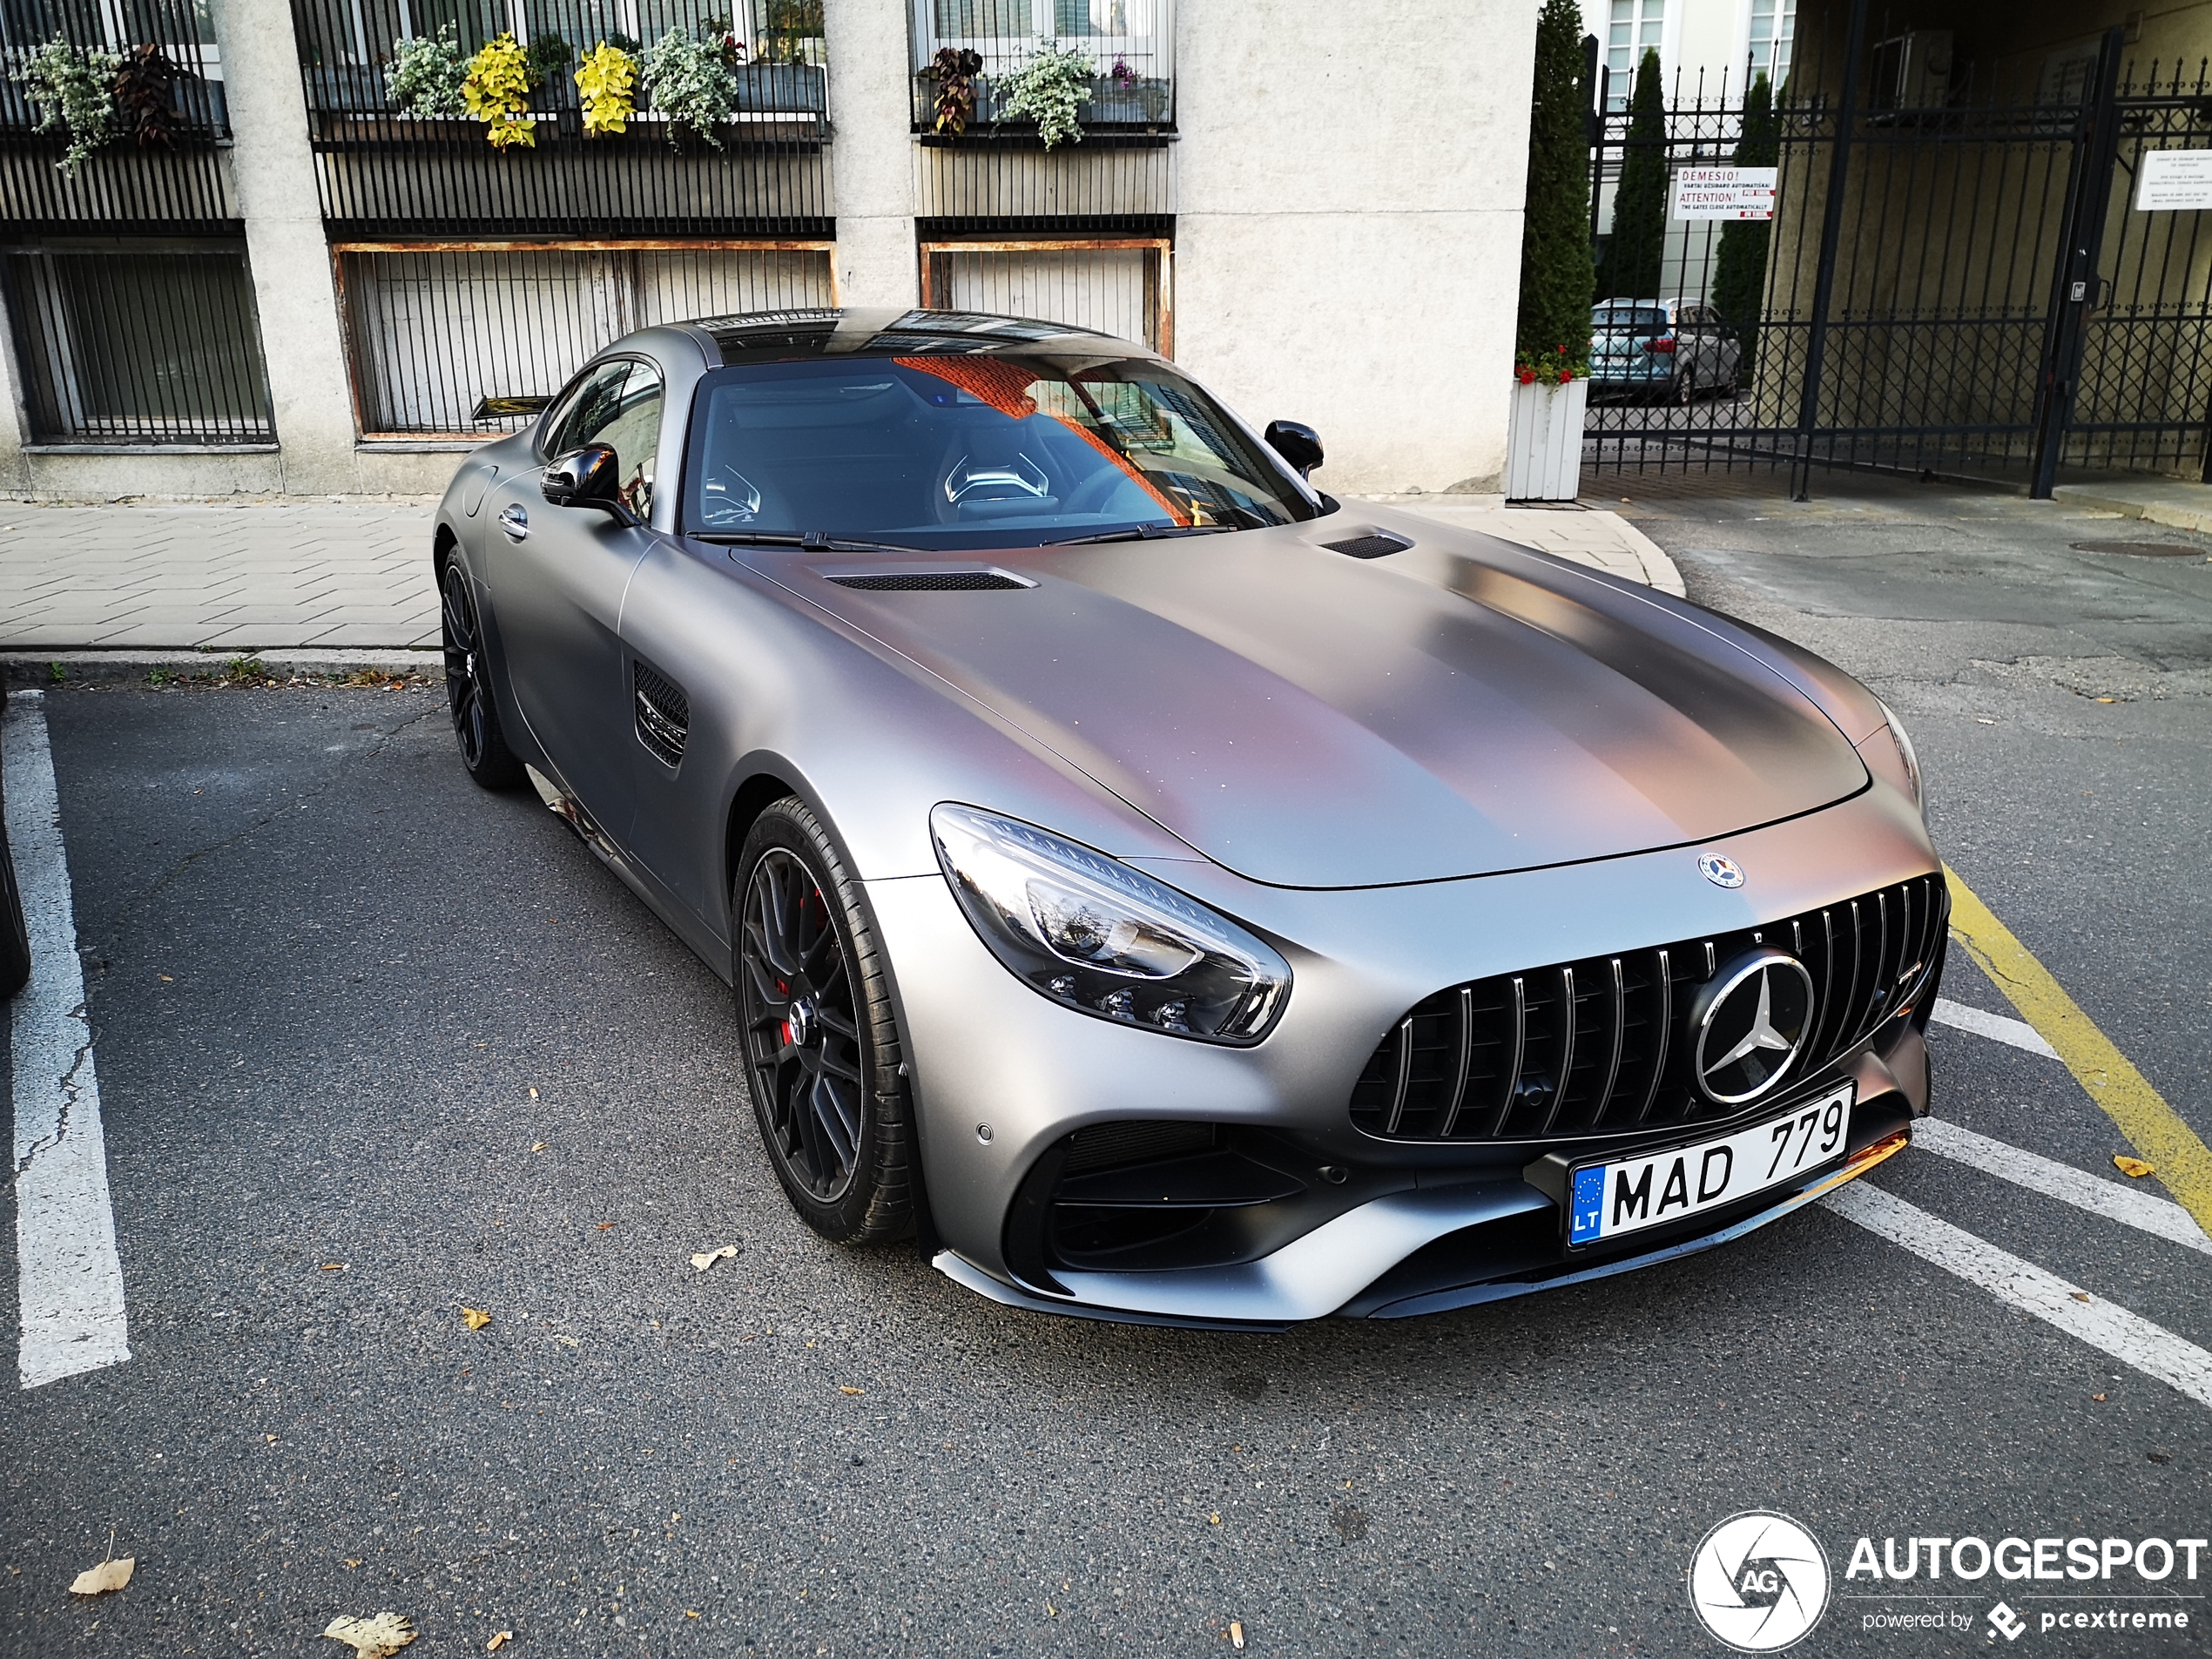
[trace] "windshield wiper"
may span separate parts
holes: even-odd
[[[803,533],[687,531],[691,538],[718,545],[786,546],[813,550],[858,551],[885,551],[921,555],[931,550],[911,545],[860,539],[833,537],[824,532],[812,531]]]
[[[1138,539],[1166,539],[1204,534],[1233,531],[1245,527],[1234,524],[1220,523],[1200,525],[1163,527],[1148,523],[1126,529],[1041,543],[1044,546],[1062,546],[1106,543]]]

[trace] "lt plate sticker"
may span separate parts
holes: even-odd
[[[1797,1180],[1802,1174],[1840,1156],[1847,1143],[1855,1088],[1849,1084],[1736,1134],[1612,1163],[1582,1166],[1572,1174],[1569,1245],[1587,1244],[1697,1214]]]

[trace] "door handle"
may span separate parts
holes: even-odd
[[[497,522],[501,529],[511,540],[518,543],[526,539],[529,534],[529,522],[526,509],[519,504],[509,504],[500,512]]]

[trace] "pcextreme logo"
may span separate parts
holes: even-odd
[[[1831,1572],[1824,1549],[1807,1530],[1791,1518],[1773,1512],[1749,1511],[1728,1518],[1708,1533],[1693,1554],[1689,1585],[1691,1606],[1708,1633],[1730,1648],[1743,1653],[1769,1653],[1788,1649],[1811,1633],[1825,1610],[1830,1598]]]

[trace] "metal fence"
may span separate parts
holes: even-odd
[[[25,399],[36,442],[112,444],[234,443],[273,441],[274,428],[243,241],[226,245],[33,246],[10,249],[3,257],[9,308],[16,321]]]
[[[156,233],[226,230],[239,216],[217,143],[230,137],[221,68],[206,0],[10,0],[0,7],[0,220],[19,233],[76,231],[103,223]],[[41,112],[15,75],[36,51],[57,37],[81,50],[96,47],[125,57],[140,47],[155,46],[181,73],[171,90],[169,141],[139,145],[126,136],[103,145],[70,173],[61,167],[71,141],[66,132],[38,132]]]
[[[324,216],[340,239],[445,233],[590,237],[608,234],[828,237],[833,233],[824,152],[828,138],[826,51],[819,0],[738,0],[735,18],[727,0],[293,0]],[[652,108],[641,77],[634,92],[638,107],[622,134],[586,134],[574,71],[580,55],[604,41],[635,54],[671,31],[726,40],[734,107],[710,136],[691,132]],[[401,108],[391,96],[390,74],[397,42],[446,31],[469,53],[505,30],[533,51],[532,145],[497,151],[487,142],[485,125],[464,115],[424,115]]]
[[[368,437],[494,437],[525,424],[528,417],[496,417],[483,407],[485,399],[550,395],[597,349],[634,328],[696,317],[826,306],[834,302],[828,244],[732,245],[622,243],[592,246],[338,245],[337,252],[361,431]]]
[[[2063,468],[2092,466],[2203,475],[2212,389],[2212,244],[2200,212],[2143,210],[2137,187],[2146,157],[2165,150],[2212,148],[2212,100],[2204,66],[2128,65],[2117,30],[2078,75],[2013,87],[1994,83],[1962,63],[1937,76],[1925,42],[1873,23],[1858,0],[1838,38],[1799,42],[1791,82],[1774,94],[1767,161],[1777,172],[1770,220],[1686,218],[1689,168],[1735,164],[1747,138],[1745,87],[1678,82],[1656,134],[1626,110],[1594,114],[1593,217],[1602,273],[1635,266],[1616,246],[1625,185],[1637,155],[1662,161],[1668,200],[1656,283],[1600,299],[1642,301],[1662,312],[1615,307],[1623,327],[1598,330],[1584,448],[1586,466],[1629,470],[1787,467],[1801,496],[1815,467],[1851,466],[2016,479],[2045,494]]]

